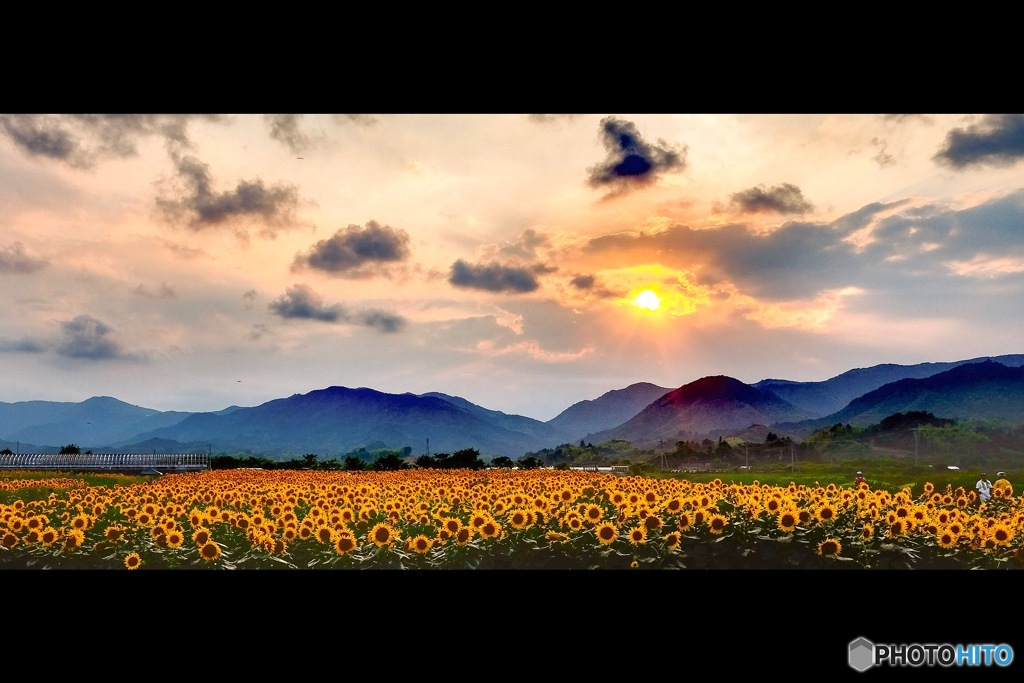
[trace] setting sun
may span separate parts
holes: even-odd
[[[659,309],[661,305],[661,299],[655,291],[647,289],[639,293],[633,300],[633,304],[639,308],[654,311]]]

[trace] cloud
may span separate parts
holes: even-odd
[[[269,304],[268,308],[281,317],[287,319],[308,319],[334,323],[350,323],[372,328],[385,333],[393,333],[404,329],[408,321],[400,315],[374,308],[364,309],[351,312],[339,304],[327,305],[308,285],[298,284],[287,290],[285,294]],[[255,327],[249,338],[257,339],[265,333],[265,329],[257,330]]]
[[[168,286],[166,282],[162,282],[160,288],[156,291],[150,291],[145,285],[141,284],[132,289],[132,293],[150,299],[176,298],[176,294],[172,288]]]
[[[535,275],[530,268],[502,265],[496,262],[491,262],[483,264],[469,264],[460,259],[452,264],[448,281],[452,286],[496,292],[525,293],[538,289],[539,283]]]
[[[370,127],[379,123],[379,119],[371,115],[360,113],[355,114],[335,114],[333,118],[338,122],[348,122],[355,123],[361,126]]]
[[[593,275],[578,275],[570,280],[571,285],[579,289],[591,289],[594,285],[596,280]]]
[[[376,309],[367,309],[358,312],[351,317],[353,321],[365,326],[377,329],[382,332],[391,333],[397,332],[405,328],[407,321],[403,316]]]
[[[267,187],[261,179],[239,181],[234,190],[217,193],[212,188],[213,183],[207,165],[190,156],[173,155],[177,172],[175,181],[164,186],[164,196],[158,197],[155,202],[166,220],[176,223],[183,223],[195,231],[248,218],[255,219],[263,225],[261,234],[271,237],[275,236],[274,228],[289,227],[296,223],[293,214],[299,202],[296,186],[280,185]],[[246,232],[240,231],[240,237]]]
[[[553,363],[570,362],[578,360],[590,354],[595,350],[592,346],[587,346],[577,351],[564,352],[550,351],[542,348],[536,340],[524,340],[503,346],[499,346],[490,340],[481,340],[475,345],[475,350],[487,356],[522,355],[546,362]]]
[[[48,265],[46,261],[42,259],[33,257],[27,254],[21,242],[15,242],[6,247],[0,248],[0,273],[28,274],[39,270]]]
[[[579,116],[579,114],[566,114],[529,114],[527,119],[532,122],[542,124],[551,124],[564,121],[569,121]]]
[[[979,122],[964,128],[953,129],[947,135],[944,146],[933,158],[937,163],[959,170],[972,166],[990,165],[995,166],[1011,166],[1024,158],[1024,114],[992,114],[984,117]]]
[[[258,295],[258,293],[255,289],[251,289],[243,293],[242,297],[246,310],[251,310],[254,302]]]
[[[309,138],[300,130],[299,123],[302,118],[302,114],[265,114],[263,118],[269,130],[270,137],[283,143],[294,153],[300,153],[307,149],[309,144]]]
[[[257,341],[263,337],[263,336],[271,334],[269,328],[264,323],[258,323],[253,325],[248,335],[248,339],[251,341]]]
[[[154,136],[162,137],[170,144],[177,146],[190,146],[186,130],[190,122],[197,119],[215,122],[225,120],[224,116],[209,114],[0,114],[0,134],[4,134],[18,147],[30,155],[60,161],[76,168],[91,168],[102,158],[127,158],[137,154],[137,142],[141,139]]]
[[[38,353],[45,351],[48,347],[43,343],[36,340],[25,338],[20,339],[0,339],[0,352]]]
[[[337,322],[345,318],[344,309],[339,305],[326,305],[318,295],[309,287],[303,284],[298,284],[288,289],[286,293],[269,304],[268,308],[281,317],[287,319],[309,319],[330,322]]]
[[[498,249],[499,254],[505,257],[509,257],[531,261],[538,258],[537,248],[543,246],[547,245],[551,242],[548,237],[531,228],[524,231],[515,242],[507,243]]]
[[[731,195],[730,204],[743,213],[759,213],[764,212],[790,214],[801,214],[813,210],[813,205],[803,197],[801,190],[788,182],[771,188],[761,185]]]
[[[654,182],[661,173],[685,169],[687,146],[673,148],[661,139],[656,146],[642,140],[634,123],[613,117],[606,117],[600,121],[600,138],[609,154],[605,161],[588,169],[588,184],[594,187],[611,186],[614,194]]]
[[[759,306],[761,322],[800,318],[794,313],[812,309],[829,313],[854,305],[906,314],[915,306],[940,313],[958,306],[974,306],[970,301],[989,296],[993,290],[1024,296],[1020,267],[1024,262],[1024,244],[1020,239],[1020,225],[1024,223],[1024,189],[963,208],[944,203],[931,204],[902,200],[886,204],[876,202],[827,223],[789,221],[766,233],[739,222],[703,230],[677,224],[655,233],[617,234],[590,239],[581,255],[601,262],[613,257],[620,267],[656,264],[693,272],[696,286],[726,294],[736,305]]]
[[[61,327],[64,339],[58,344],[56,351],[60,355],[71,358],[95,360],[123,359],[133,357],[123,351],[119,343],[109,335],[114,331],[108,325],[88,315],[79,315],[71,320],[62,322]]]
[[[383,265],[402,261],[409,256],[409,235],[403,230],[379,224],[371,219],[364,228],[351,224],[347,228],[339,229],[330,239],[317,241],[305,254],[297,254],[292,265],[292,271],[307,267],[347,278],[363,278],[388,274]]]

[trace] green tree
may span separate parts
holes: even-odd
[[[514,463],[510,457],[506,456],[497,456],[490,461],[492,466],[504,469],[510,469],[514,467]]]
[[[73,443],[71,443],[61,447],[59,453],[62,454],[81,454],[81,448]]]
[[[362,459],[352,454],[347,454],[342,465],[342,469],[346,471],[364,471],[368,469],[368,464]]]
[[[542,461],[533,456],[526,456],[516,461],[520,469],[526,470],[539,468],[543,464]]]
[[[396,470],[409,469],[410,465],[403,460],[399,454],[392,452],[381,456],[374,460],[369,469],[376,471],[392,471]]]

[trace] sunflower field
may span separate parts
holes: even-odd
[[[42,481],[30,473],[11,473],[0,481],[0,569],[218,570],[279,569],[985,569],[1024,569],[1024,497],[1014,497],[1012,488],[997,488],[990,502],[978,503],[974,492],[958,488],[885,491],[868,487],[742,484],[558,470],[413,470],[378,472],[267,470],[224,470],[166,475],[141,483],[90,484],[69,474]]]

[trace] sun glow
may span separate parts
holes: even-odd
[[[655,291],[650,289],[645,289],[637,294],[632,301],[633,305],[638,308],[653,311],[658,310],[661,306],[661,299]]]

